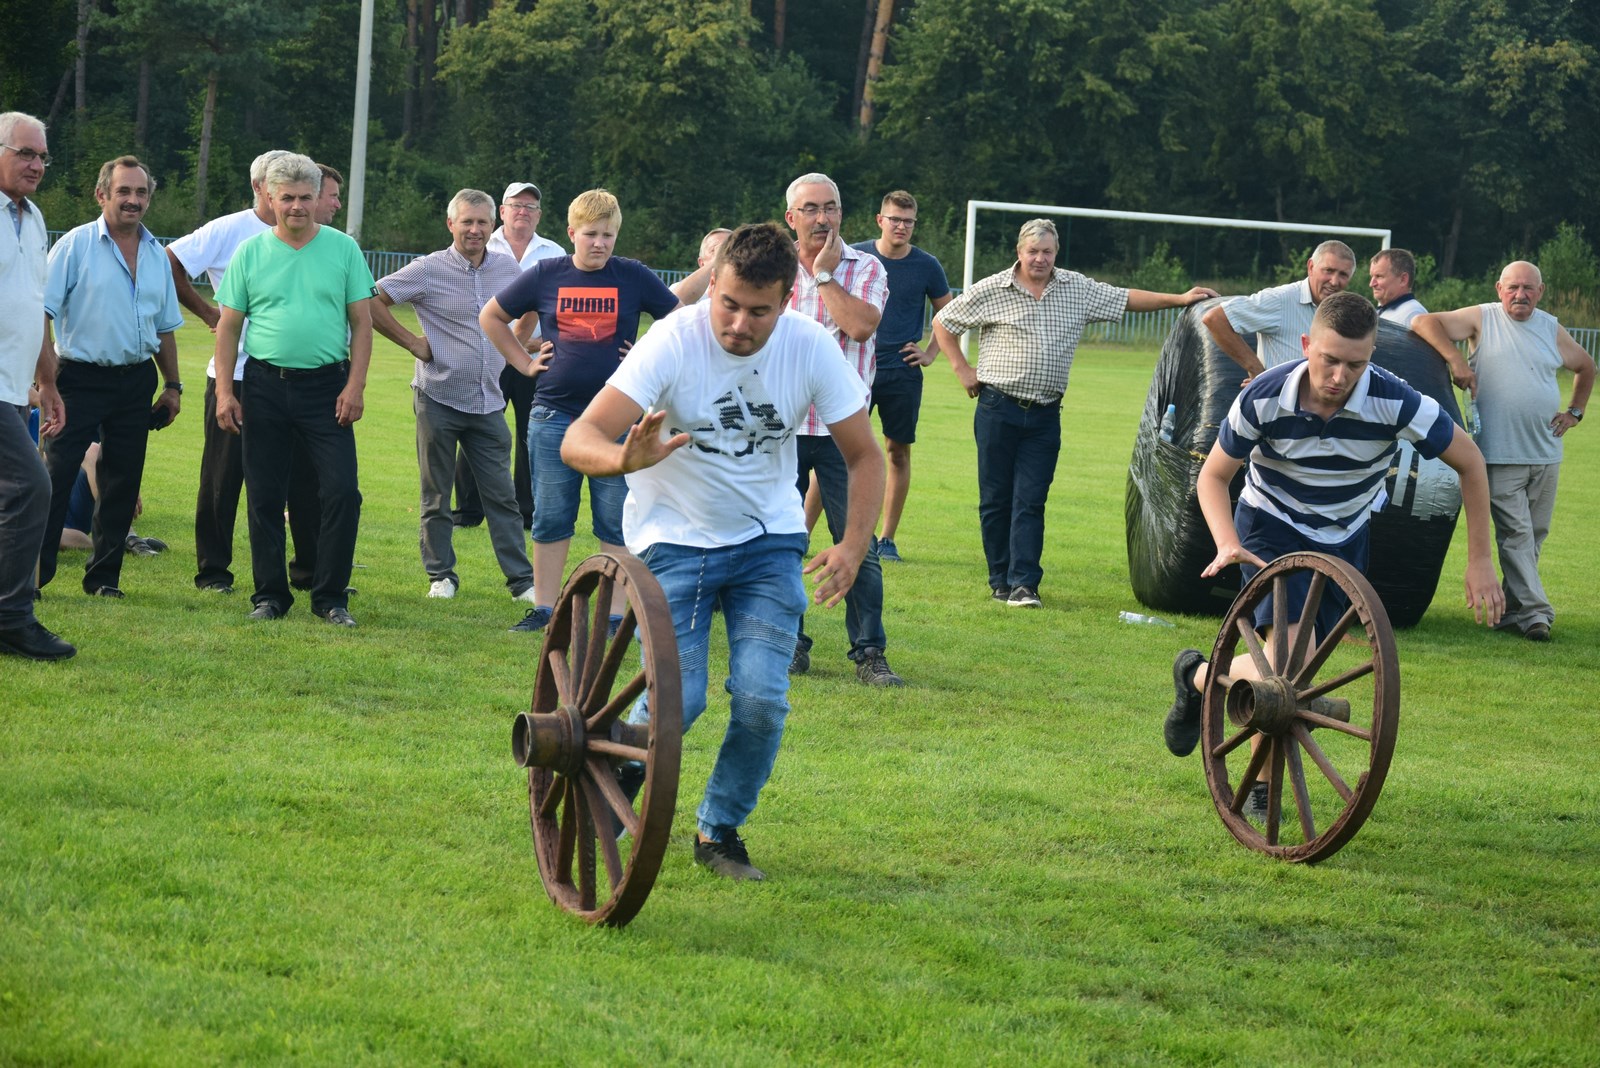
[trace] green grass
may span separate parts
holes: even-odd
[[[1404,706],[1393,767],[1373,818],[1340,854],[1317,867],[1287,866],[1236,846],[1213,812],[1198,761],[1168,758],[1158,737],[1175,649],[1212,643],[1216,620],[1178,617],[1176,631],[1118,624],[1117,610],[1137,607],[1127,586],[1122,511],[1126,464],[1155,354],[1092,350],[1080,354],[1064,409],[1064,450],[1050,505],[1042,612],[1015,612],[989,601],[977,529],[969,404],[942,365],[931,373],[911,499],[898,541],[908,562],[886,568],[886,624],[904,692],[867,692],[845,661],[842,611],[813,611],[814,670],[796,683],[785,748],[746,834],[767,884],[727,885],[691,865],[690,818],[727,717],[715,663],[711,709],[687,739],[675,839],[649,903],[625,931],[589,929],[545,900],[529,842],[523,778],[509,758],[509,720],[530,701],[532,644],[504,629],[521,614],[503,589],[483,528],[458,533],[463,588],[455,601],[427,601],[416,545],[416,475],[407,360],[381,340],[358,437],[365,499],[351,632],[315,622],[302,602],[281,624],[249,624],[246,592],[227,600],[192,589],[192,527],[206,334],[191,326],[180,337],[189,396],[179,423],[153,438],[140,531],[172,542],[171,553],[126,563],[120,604],[77,593],[81,555],[68,554],[40,614],[82,651],[65,665],[0,661],[0,1064],[324,1064],[973,1063],[1593,1063],[1600,1026],[1600,763],[1595,744],[1600,607],[1586,534],[1600,519],[1595,431],[1574,430],[1543,570],[1559,612],[1553,643],[1539,646],[1474,628],[1459,601],[1463,528],[1428,618],[1400,637]],[[249,573],[242,514],[235,563]]]

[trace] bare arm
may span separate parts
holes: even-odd
[[[933,333],[927,349],[922,349],[917,342],[907,342],[901,349],[903,362],[911,366],[924,367],[931,365],[941,349],[937,333]],[[953,295],[947,292],[940,297],[931,299],[930,304],[935,315],[951,300]]]
[[[1244,462],[1231,456],[1217,444],[1213,446],[1197,478],[1197,495],[1202,513],[1217,549],[1217,556],[1202,572],[1202,577],[1212,577],[1231,564],[1245,562],[1265,567],[1265,561],[1242,547],[1234,521],[1229,492],[1230,483]]]
[[[215,332],[220,316],[218,308],[205,300],[194,287],[187,272],[176,255],[168,247],[166,251],[178,299],[181,305],[195,314],[211,329]]]
[[[40,423],[40,437],[55,437],[65,428],[66,412],[57,388],[57,356],[53,342],[53,334],[49,317],[45,314],[43,338],[36,362],[34,381],[39,393]]]
[[[817,603],[833,607],[846,596],[854,582],[860,566],[871,544],[874,528],[882,508],[885,484],[885,462],[864,407],[843,420],[827,425],[846,463],[848,476],[848,503],[845,530],[840,542],[817,553],[804,569],[806,574],[817,574],[820,580],[813,596]]]
[[[216,420],[220,429],[235,433],[239,431],[243,412],[234,390],[234,370],[236,366],[244,314],[226,306],[220,306],[214,353],[215,364]]]
[[[817,287],[819,297],[840,330],[853,341],[864,342],[873,337],[881,320],[881,309],[867,301],[850,294],[843,285],[836,281]],[[842,259],[842,239],[836,228],[828,234],[823,249],[819,251],[813,264],[814,271],[833,271]]]
[[[1585,409],[1593,388],[1596,372],[1595,362],[1586,350],[1579,346],[1564,327],[1558,327],[1557,345],[1565,367],[1574,374],[1574,382],[1569,406],[1581,412]],[[1550,426],[1556,437],[1560,437],[1580,421],[1564,409],[1552,419]]]
[[[335,411],[336,419],[341,426],[350,426],[361,418],[364,410],[364,391],[370,362],[372,343],[372,321],[370,309],[371,298],[349,302],[347,306],[347,319],[351,334],[349,348],[350,371],[346,385],[336,400]]]
[[[970,397],[977,397],[980,387],[975,370],[969,363],[962,345],[961,338],[951,332],[936,319],[933,324],[933,342],[946,356],[958,380]]]
[[[1478,306],[1472,306],[1449,312],[1425,313],[1416,317],[1410,326],[1413,332],[1429,344],[1447,364],[1453,382],[1458,388],[1469,390],[1475,397],[1476,391],[1475,374],[1456,346],[1457,341],[1475,342],[1481,331],[1482,312]]]
[[[1505,606],[1504,595],[1496,578],[1490,550],[1493,543],[1491,537],[1490,496],[1485,463],[1475,443],[1460,427],[1454,427],[1451,444],[1441,455],[1441,459],[1458,474],[1467,522],[1468,558],[1464,581],[1467,606],[1473,609],[1475,618],[1491,627],[1499,622]]]
[[[155,356],[155,361],[163,377],[164,383],[175,383],[180,381],[175,334],[169,331],[158,334],[158,350]],[[156,407],[165,406],[169,411],[168,421],[177,418],[181,405],[181,398],[176,389],[164,387],[156,402]]]
[[[699,301],[706,291],[711,277],[712,263],[708,262],[684,278],[668,287],[683,305],[691,305]]]
[[[408,352],[416,359],[425,362],[432,361],[431,347],[426,337],[413,334],[398,321],[390,310],[394,300],[379,286],[376,299],[369,302],[373,328],[381,335]]]
[[[483,308],[479,316],[479,324],[485,335],[507,362],[525,376],[533,377],[548,366],[550,356],[543,354],[536,360],[513,333],[511,326],[512,319],[499,304],[497,299],[492,298]]]
[[[1218,347],[1246,371],[1248,378],[1252,379],[1264,372],[1265,368],[1258,357],[1245,342],[1226,316],[1224,305],[1219,305],[1207,311],[1202,317],[1202,321]]]
[[[1217,297],[1219,294],[1209,288],[1197,286],[1182,294],[1160,293],[1135,289],[1128,289],[1127,310],[1131,312],[1144,312],[1176,307],[1188,307],[1202,300]]]

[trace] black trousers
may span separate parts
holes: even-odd
[[[87,450],[98,433],[102,448],[96,471],[98,494],[91,525],[92,548],[82,585],[86,592],[119,584],[120,571],[139,495],[148,440],[152,402],[159,376],[153,359],[136,365],[109,367],[62,359],[56,380],[66,411],[66,426],[58,436],[44,439],[44,459],[51,482],[51,503],[39,559],[39,587],[47,585],[56,573],[60,539],[75,480]]]
[[[244,485],[241,435],[222,430],[216,423],[216,381],[208,375],[204,404],[203,444],[195,523],[197,569],[194,583],[201,588],[217,584],[233,586],[235,577],[231,568],[238,504]],[[315,476],[302,450],[296,449],[290,461],[295,467],[289,490],[290,531],[297,555],[290,563],[291,579],[298,588],[310,589],[316,558],[316,534],[320,521]],[[243,382],[235,381],[236,396],[243,398]]]
[[[531,529],[534,510],[528,449],[528,424],[537,382],[508,365],[501,374],[500,385],[509,407],[513,409],[515,421],[513,436],[513,483],[524,529]],[[484,519],[484,513],[475,480],[463,449],[457,453],[455,477],[455,505],[453,519],[457,525],[476,525]]]
[[[286,612],[294,601],[285,560],[286,539],[284,511],[294,479],[293,450],[298,444],[316,474],[319,515],[315,564],[311,585],[312,609],[320,613],[334,607],[346,607],[362,499],[358,488],[357,457],[353,428],[337,424],[335,402],[348,381],[348,362],[308,372],[286,371],[252,358],[244,378],[242,453],[254,585],[253,604],[271,603]]]

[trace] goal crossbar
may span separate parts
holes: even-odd
[[[1145,222],[1287,232],[1349,235],[1381,238],[1383,250],[1390,248],[1392,233],[1390,229],[1259,220],[1237,219],[1008,202],[969,200],[967,206],[963,288],[972,286],[975,257],[975,233],[977,214],[980,209],[1029,213],[1037,215],[1060,215]]]

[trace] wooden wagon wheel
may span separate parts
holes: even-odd
[[[560,595],[540,651],[531,709],[514,720],[512,743],[517,765],[528,768],[530,814],[537,862],[548,895],[558,906],[591,922],[621,927],[635,916],[649,895],[668,844],[679,778],[682,728],[682,693],[675,635],[667,599],[645,564],[630,555],[599,554],[580,563]],[[626,593],[626,608],[614,638],[607,635],[613,591],[619,587]],[[649,724],[627,724],[626,715],[640,694],[648,694]]]
[[[1241,592],[1228,611],[1213,650],[1203,698],[1202,753],[1212,799],[1228,831],[1243,845],[1290,861],[1311,863],[1329,857],[1350,840],[1371,813],[1389,768],[1399,716],[1399,673],[1393,631],[1383,606],[1368,581],[1352,565],[1320,553],[1290,553],[1270,563]],[[1332,583],[1350,602],[1337,624],[1312,647],[1313,622]],[[1294,641],[1290,640],[1287,587],[1297,572],[1309,572],[1309,589]],[[1242,814],[1254,782],[1268,784],[1266,826],[1259,828]],[[1273,626],[1269,647],[1264,647],[1254,626],[1254,610],[1270,593],[1273,598]]]

